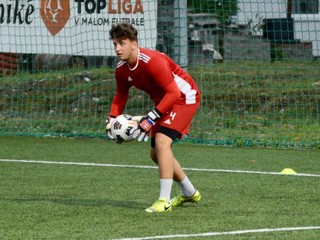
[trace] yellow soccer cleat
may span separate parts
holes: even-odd
[[[191,197],[187,197],[181,194],[176,196],[172,199],[171,200],[171,205],[172,207],[176,207],[180,206],[184,203],[186,202],[197,203],[200,201],[201,197],[200,193],[197,189],[196,192]]]
[[[167,202],[166,198],[162,198],[158,200],[152,205],[152,206],[144,210],[147,211],[145,212],[152,213],[167,212],[171,212],[172,210],[172,208],[171,203],[167,203]]]

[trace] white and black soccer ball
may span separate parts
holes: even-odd
[[[118,116],[114,119],[114,120],[111,125],[111,135],[115,138],[116,142],[120,143],[130,141],[133,139],[132,135],[130,135],[130,130],[138,124],[137,121],[132,120],[132,116],[131,116],[127,114],[123,114]]]

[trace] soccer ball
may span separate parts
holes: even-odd
[[[132,120],[132,116],[131,116],[127,114],[124,114],[117,116],[114,120],[111,125],[111,134],[115,139],[117,143],[120,143],[130,141],[133,139],[132,135],[130,135],[130,130],[134,127],[138,125],[137,121]]]

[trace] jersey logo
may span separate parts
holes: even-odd
[[[168,120],[164,121],[165,124],[171,125],[171,123],[170,119],[166,119]]]
[[[128,80],[129,81],[133,81],[133,80],[129,75]]]

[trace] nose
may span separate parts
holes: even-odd
[[[120,47],[122,47],[118,44],[115,44],[114,47],[116,52],[119,52],[120,51]]]

